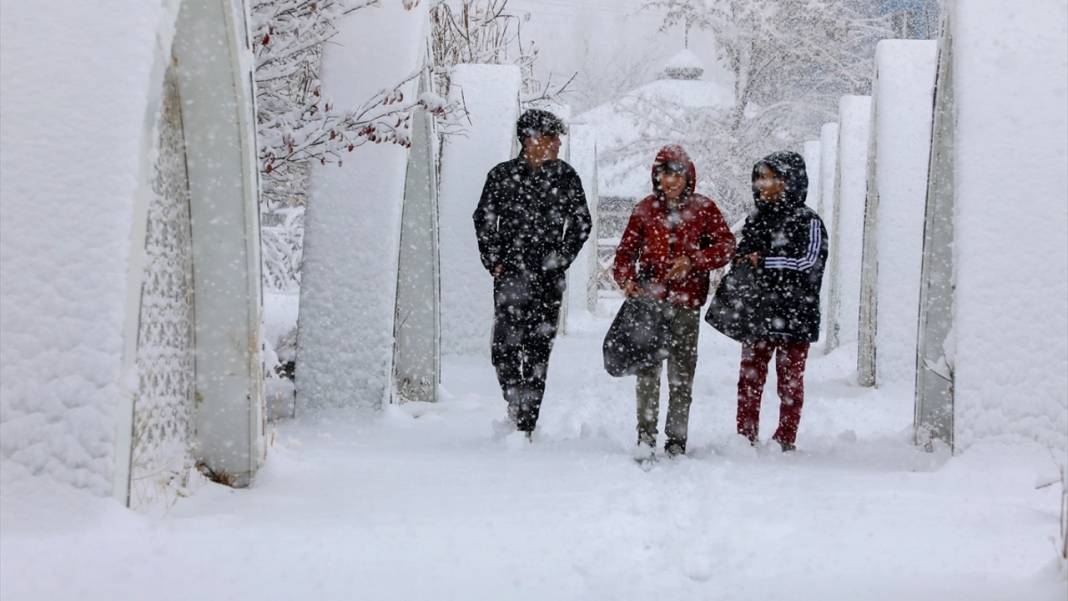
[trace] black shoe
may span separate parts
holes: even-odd
[[[783,442],[779,441],[780,446],[783,453],[792,452],[796,450],[795,444],[791,443]]]
[[[677,441],[670,441],[665,444],[665,452],[670,457],[677,457],[685,454],[685,443]]]

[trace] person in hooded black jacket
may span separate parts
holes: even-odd
[[[532,109],[525,112],[517,122],[517,135],[523,147],[519,157],[497,165],[489,173],[473,218],[482,263],[494,279],[495,310],[491,356],[508,409],[509,417],[518,430],[531,434],[536,425],[544,392],[549,358],[557,327],[565,283],[565,273],[589,235],[592,224],[580,178],[571,166],[558,158],[561,135],[566,133],[566,126],[554,115],[544,110]]]
[[[743,300],[752,305],[754,318],[747,324],[749,331],[744,335],[738,391],[737,431],[755,444],[758,437],[760,403],[771,357],[777,354],[778,393],[781,401],[779,425],[772,438],[786,451],[794,449],[804,397],[804,370],[810,344],[818,340],[820,327],[820,290],[828,249],[826,230],[820,216],[804,205],[808,182],[804,159],[794,152],[775,152],[755,164],[752,178],[756,209],[743,226],[735,260],[749,262],[755,270],[756,281],[751,297]]]

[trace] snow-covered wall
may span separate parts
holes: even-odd
[[[959,0],[951,5],[949,19],[956,107],[955,171],[956,191],[956,250],[955,361],[956,446],[962,448],[981,438],[1004,436],[1036,440],[1063,452],[1068,444],[1068,184],[1068,7],[1063,0],[1006,1],[1002,0]]]
[[[5,476],[20,468],[102,494],[113,493],[119,399],[133,395],[132,369],[124,372],[125,332],[139,293],[139,271],[131,265],[131,240],[145,233],[135,231],[134,206],[152,140],[151,134],[162,88],[162,71],[154,74],[154,56],[171,42],[160,24],[175,17],[160,3],[67,1],[3,3],[0,18],[0,91],[3,113],[0,122],[0,319],[0,438]]]
[[[486,176],[494,166],[514,156],[515,134],[521,78],[518,67],[493,65],[456,65],[452,75],[451,101],[464,100],[469,119],[464,135],[451,137],[443,147],[440,200],[440,228],[442,291],[442,348],[445,353],[489,353],[490,335],[493,318],[492,280],[480,262],[472,217],[480,197]]]
[[[866,180],[867,158],[870,124],[870,96],[847,95],[841,98],[839,108],[839,127],[834,207],[830,239],[828,318],[828,349],[833,349],[842,344],[847,344],[857,341]]]
[[[862,292],[860,346],[858,369],[860,382],[869,385],[882,384],[907,385],[910,393],[915,381],[915,356],[924,213],[931,132],[932,106],[938,42],[926,40],[884,40],[877,45],[872,99],[872,124],[868,178]]]
[[[392,362],[399,237],[408,151],[402,146],[371,143],[346,156],[342,166],[316,166],[313,171],[305,227],[305,243],[299,320],[296,386],[300,407],[359,405],[377,407],[388,401]],[[426,22],[426,3],[407,11],[400,2],[389,2],[360,10],[341,21],[339,34],[324,52],[321,79],[335,106],[359,106],[381,89],[391,88],[420,68]],[[406,98],[415,98],[414,84],[405,90]]]
[[[803,150],[803,157],[805,161],[809,184],[806,199],[806,204],[812,209],[818,211],[821,191],[820,192],[821,172],[821,156],[822,152],[820,140],[804,141]]]

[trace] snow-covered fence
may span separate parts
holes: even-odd
[[[598,276],[600,269],[597,250],[598,230],[598,217],[597,146],[595,133],[589,125],[573,124],[570,128],[570,163],[579,175],[582,181],[587,204],[592,218],[592,227],[589,239],[568,271],[568,294],[571,313],[579,310],[591,314],[596,314],[598,299]]]
[[[872,123],[868,162],[867,202],[865,216],[858,361],[858,382],[865,386],[875,386],[877,382],[914,384],[917,309],[923,233],[923,218],[931,133],[932,101],[938,43],[926,40],[884,40],[877,45],[872,100]]]
[[[3,174],[0,178],[3,288],[0,328],[0,435],[5,474],[36,473],[138,506],[169,498],[184,484],[195,462],[222,481],[241,486],[249,481],[263,457],[259,244],[254,122],[245,6],[239,0],[207,0],[129,5],[120,14],[74,3],[58,13],[48,4],[26,4],[5,12],[2,36],[5,41]],[[26,25],[48,22],[46,30]],[[68,127],[55,129],[56,118]]]
[[[296,379],[298,411],[304,408],[350,406],[378,407],[390,399],[397,295],[399,249],[409,151],[402,145],[382,143],[363,146],[357,156],[342,165],[314,166],[305,221],[305,241],[298,332]],[[427,22],[425,5],[409,11],[400,3],[391,2],[362,9],[357,17],[340,21],[336,44],[324,49],[321,79],[339,106],[358,106],[367,98],[418,71],[424,52],[424,36]],[[415,81],[401,89],[407,100],[416,95]],[[355,49],[360,48],[389,49],[372,57]]]
[[[917,364],[916,417],[917,442],[924,443],[937,437],[959,450],[980,439],[1001,438],[1036,441],[1064,453],[1068,428],[1068,283],[1068,205],[1068,171],[1068,119],[1063,98],[1068,85],[1068,6],[1061,0],[1013,3],[991,0],[947,2],[940,41],[930,175],[927,196]]]
[[[840,103],[837,159],[832,224],[830,230],[829,283],[829,289],[826,324],[826,349],[831,352],[841,344],[855,343],[857,339],[864,210],[871,98],[867,96],[842,96]]]
[[[820,140],[810,140],[803,143],[803,156],[806,166],[809,184],[806,199],[806,204],[812,209],[818,211],[820,195],[821,157],[822,150]]]
[[[450,137],[443,149],[440,197],[442,304],[442,343],[444,352],[467,353],[488,353],[493,316],[492,281],[480,262],[472,217],[480,197],[487,173],[497,164],[512,157],[516,146],[515,126],[518,116],[521,79],[519,68],[514,66],[465,64],[454,67],[450,99],[462,102],[468,114],[465,134]]]

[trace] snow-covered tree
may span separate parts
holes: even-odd
[[[519,67],[523,77],[523,105],[556,100],[567,91],[573,77],[563,82],[541,81],[534,73],[539,51],[534,40],[523,40],[522,24],[531,18],[531,14],[510,11],[507,0],[438,0],[431,7],[430,63],[434,79],[434,92],[446,98],[449,93],[451,68],[458,64],[513,64]]]
[[[524,88],[534,86],[533,67],[538,51],[533,41],[523,42],[521,38],[521,25],[530,15],[512,13],[508,8],[508,0],[437,0],[430,10],[432,28],[430,38],[430,58],[436,91],[446,97],[449,91],[451,67],[458,64],[516,64],[524,75]]]
[[[717,194],[730,205],[749,204],[749,171],[753,162],[770,151],[797,144],[817,129],[820,123],[833,118],[840,94],[867,92],[870,85],[872,54],[876,41],[889,35],[887,18],[869,17],[856,0],[650,0],[644,6],[665,12],[662,28],[683,25],[691,28],[690,37],[706,32],[712,36],[719,58],[733,78],[736,103],[728,113],[706,111],[684,112],[666,129],[677,132],[695,155],[707,155],[724,168]]]
[[[261,169],[267,176],[284,177],[286,171],[294,165],[312,162],[341,164],[345,154],[367,143],[410,144],[408,124],[410,110],[420,104],[440,113],[446,109],[442,104],[425,98],[407,99],[401,88],[418,74],[413,74],[390,89],[382,89],[357,107],[336,107],[322,90],[318,77],[318,68],[323,45],[337,33],[337,21],[344,16],[378,4],[380,0],[259,0],[252,8]],[[411,8],[418,4],[418,0],[406,0],[406,6]]]

